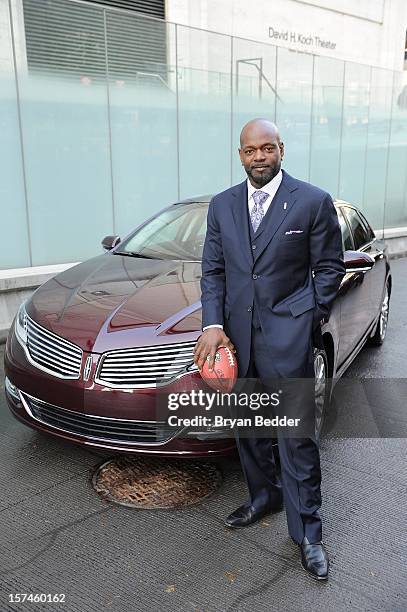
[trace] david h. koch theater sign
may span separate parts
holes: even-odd
[[[305,47],[312,47],[328,49],[336,49],[336,43],[332,41],[323,39],[316,35],[305,34],[291,30],[279,30],[269,26],[269,37],[276,41],[283,41],[294,44],[301,45]]]

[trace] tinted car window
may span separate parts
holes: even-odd
[[[338,218],[341,230],[342,236],[342,243],[344,251],[349,250],[353,250],[353,244],[352,239],[348,225],[345,220],[342,213],[341,209],[337,209],[338,214]]]
[[[355,249],[359,249],[369,242],[370,242],[369,238],[368,233],[361,219],[356,210],[351,208],[345,207],[342,210],[346,216],[349,222],[354,239]]]
[[[368,238],[368,242],[370,242],[375,239],[376,239],[376,237],[373,230],[363,214],[359,211],[359,213],[358,213],[367,232]]]
[[[160,213],[121,244],[118,252],[135,253],[149,257],[161,259],[194,260],[198,261],[202,258],[202,254],[206,231],[206,220],[208,207],[208,203],[189,203],[176,205]]]

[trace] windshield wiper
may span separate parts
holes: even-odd
[[[157,259],[157,258],[150,256],[145,255],[137,252],[133,252],[129,251],[128,252],[120,251],[116,251],[112,254],[141,258],[146,259]]]

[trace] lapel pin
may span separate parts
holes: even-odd
[[[288,209],[287,208],[287,202],[284,202],[284,210]]]

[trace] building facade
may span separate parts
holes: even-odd
[[[76,262],[101,252],[100,239],[109,233],[124,235],[157,210],[181,198],[216,192],[244,179],[237,152],[239,131],[246,121],[255,116],[264,116],[278,123],[287,150],[283,165],[289,173],[327,189],[333,196],[361,205],[376,229],[407,234],[407,100],[404,60],[407,4],[402,0],[339,1],[260,0],[254,5],[243,0],[174,0],[147,2],[56,0],[0,0],[0,121],[1,215],[6,228],[0,260],[0,270]]]
[[[166,19],[170,21],[189,26],[221,33],[240,38],[246,38],[263,43],[269,43],[291,49],[358,63],[395,70],[403,70],[407,19],[407,3],[402,0],[266,0],[251,3],[246,0],[232,0],[221,2],[217,0],[167,0]]]

